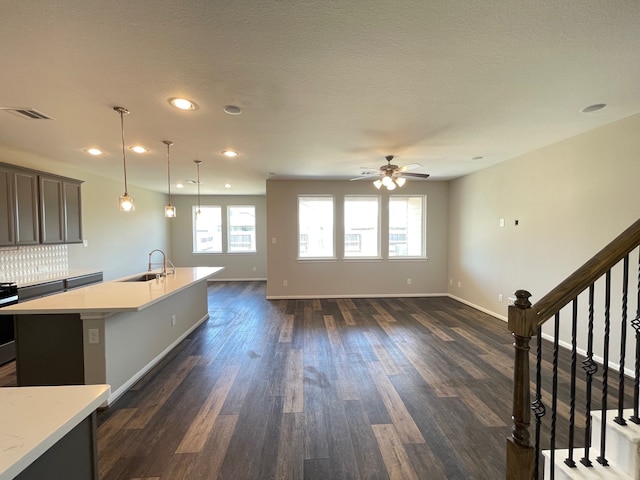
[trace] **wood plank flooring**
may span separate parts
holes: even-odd
[[[265,282],[220,282],[209,285],[209,319],[117,402],[99,415],[98,444],[101,480],[257,479],[496,479],[504,477],[504,450],[510,422],[512,342],[506,324],[447,298],[379,299],[265,300]]]

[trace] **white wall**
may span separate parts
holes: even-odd
[[[166,195],[129,185],[129,193],[136,199],[136,211],[129,213],[120,212],[118,208],[118,198],[123,192],[123,184],[80,170],[50,159],[0,145],[0,162],[6,163],[82,180],[83,234],[88,243],[87,247],[78,244],[68,245],[68,260],[70,269],[98,269],[104,271],[105,280],[121,277],[147,269],[148,253],[157,247],[170,252],[168,221],[164,217],[163,207],[166,202]]]
[[[393,192],[405,194],[427,194],[427,260],[405,261],[383,259],[374,261],[345,261],[339,257],[336,261],[297,261],[297,199],[300,194],[333,194],[336,206],[341,205],[346,194],[380,194],[382,198],[383,233],[388,191],[377,191],[370,181],[349,182],[345,181],[267,180],[267,245],[268,273],[267,294],[269,298],[333,297],[399,296],[446,294],[447,283],[448,191],[448,182],[409,180],[402,189]],[[336,211],[336,242],[341,243],[342,222],[341,206]],[[407,286],[407,278],[411,278],[412,284]],[[282,285],[285,279],[288,284],[287,288]],[[271,242],[276,237],[276,244]]]
[[[451,182],[449,193],[449,277],[453,283],[448,289],[451,294],[502,317],[507,315],[507,297],[519,288],[531,291],[533,304],[585,262],[638,218],[640,214],[640,190],[637,185],[640,174],[640,113],[630,117]],[[499,218],[505,218],[505,227],[499,227]],[[504,302],[498,302],[498,294],[504,294]]]
[[[212,279],[216,281],[223,280],[267,279],[266,220],[266,196],[201,196],[201,205],[216,205],[222,207],[223,217],[223,228],[226,224],[226,207],[230,205],[254,205],[256,209],[256,253],[208,254],[193,254],[193,223],[192,206],[197,205],[197,197],[190,195],[172,196],[172,203],[177,207],[177,217],[168,221],[171,225],[171,260],[177,266],[222,266],[226,268]]]

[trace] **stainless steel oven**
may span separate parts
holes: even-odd
[[[18,303],[18,290],[16,284],[12,283],[0,283],[0,365],[15,359],[15,344],[14,321],[13,315],[1,315],[1,308],[8,305]]]

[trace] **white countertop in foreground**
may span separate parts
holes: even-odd
[[[144,282],[122,281],[126,279],[141,276],[144,272],[121,279],[93,285],[16,304],[7,306],[2,309],[2,314],[41,314],[118,312],[139,311],[166,297],[186,288],[196,282],[204,281],[225,267],[181,267],[175,269],[175,274],[170,273],[165,277]]]
[[[110,393],[110,385],[76,385],[70,386],[21,387],[4,387],[0,389],[0,480],[9,480],[15,477],[90,414],[106,401]]]

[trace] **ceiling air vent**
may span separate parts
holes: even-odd
[[[25,119],[38,120],[52,120],[52,118],[43,113],[31,108],[22,108],[4,107],[0,107],[0,109],[17,116]]]

